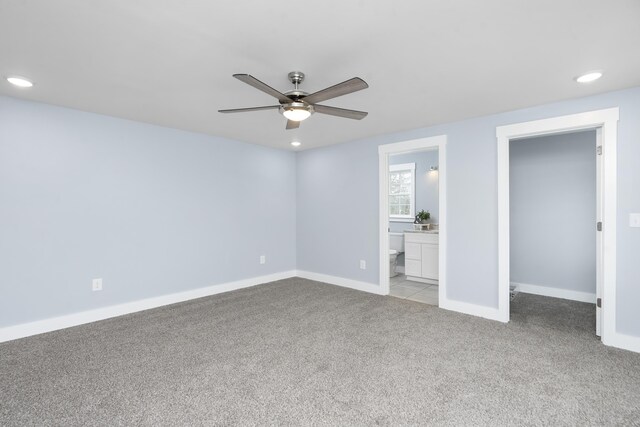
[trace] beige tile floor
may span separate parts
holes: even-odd
[[[390,278],[390,295],[399,298],[406,299],[431,305],[438,306],[438,286],[407,280],[405,275],[400,274],[397,276]]]

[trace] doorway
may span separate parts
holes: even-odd
[[[510,195],[510,320],[585,332],[593,334],[596,323],[596,287],[597,233],[595,225],[598,221],[597,162],[597,130],[589,130],[509,140]]]
[[[615,337],[615,297],[616,203],[616,156],[618,109],[613,108],[572,115],[497,127],[498,159],[498,268],[499,272],[498,295],[498,308],[500,320],[508,322],[510,314],[510,201],[509,194],[510,190],[509,149],[511,141],[539,136],[560,134],[579,131],[594,130],[596,134],[596,183],[597,200],[596,219],[593,229],[596,234],[596,334],[601,336],[603,343],[609,344],[608,340]]]
[[[446,297],[446,143],[446,135],[420,139],[379,146],[379,216],[380,286],[382,295],[389,295],[393,262],[390,258],[390,233],[409,237],[402,247],[410,250],[401,250],[401,267],[398,271],[403,275],[395,278],[395,282],[410,280],[402,285],[409,289],[411,283],[416,291],[406,289],[404,294],[413,293],[418,301],[441,306]],[[390,194],[390,178],[392,172],[397,179],[413,174],[415,181],[419,180],[426,184],[432,194],[434,187],[437,195],[437,203],[428,203],[422,198],[396,197]],[[414,224],[416,213],[423,210],[432,215],[424,224]],[[429,157],[430,160],[418,161],[418,157]],[[394,171],[390,171],[390,165],[395,163]],[[412,157],[417,161],[409,161]],[[429,288],[430,292],[422,292]],[[407,193],[405,188],[401,193]],[[421,260],[424,252],[425,259]]]
[[[439,197],[439,165],[437,147],[423,150],[389,155],[389,247],[390,295],[402,299],[438,306],[439,280],[438,262],[439,254],[439,215],[438,211]]]

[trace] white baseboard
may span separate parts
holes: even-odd
[[[640,337],[628,335],[616,332],[607,338],[602,342],[606,345],[615,347],[635,352],[640,353]]]
[[[33,322],[0,328],[0,342],[8,341],[52,331],[93,322],[181,302],[253,286],[293,277],[299,277],[375,294],[382,295],[380,287],[370,283],[312,272],[297,270],[283,272],[267,275],[166,295],[56,317]],[[441,296],[439,306],[440,308],[503,322],[508,320],[500,318],[498,309],[447,299]],[[619,333],[614,333],[604,344],[640,353],[640,337],[632,336]],[[595,302],[595,295],[592,300],[586,301],[577,297],[585,298],[591,294],[578,292],[571,297],[553,295],[549,293],[543,294],[540,289],[554,289],[538,286],[526,285],[520,292],[543,295],[588,302]],[[513,283],[518,288],[524,284]]]
[[[34,335],[106,319],[132,313],[199,298],[271,282],[296,276],[296,270],[283,272],[251,278],[182,292],[150,298],[76,313],[46,319],[17,325],[0,328],[0,342],[3,342]]]
[[[546,296],[577,301],[591,303],[596,303],[596,297],[595,293],[590,293],[556,288],[544,286],[520,283],[516,282],[509,283],[516,288],[516,291],[524,293]]]
[[[441,295],[439,299],[439,308],[480,317],[491,320],[499,321],[505,323],[509,320],[501,317],[498,309],[454,300],[447,299]]]
[[[362,291],[372,293],[379,295],[383,295],[380,286],[370,283],[323,274],[300,270],[297,270],[296,276],[311,280],[328,283],[330,284]]]
[[[439,285],[439,280],[432,279],[420,277],[408,276],[407,275],[406,280],[422,283],[428,284]]]

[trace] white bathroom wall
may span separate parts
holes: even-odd
[[[596,280],[596,151],[596,131],[589,131],[519,140],[510,142],[510,259],[511,281],[538,292],[553,294],[548,288],[574,291],[576,299],[582,294],[590,294],[595,302]],[[572,292],[564,292],[565,297],[571,298]]]

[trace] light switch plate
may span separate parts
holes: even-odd
[[[360,260],[360,269],[365,270],[366,268],[366,261],[364,260]]]
[[[640,227],[640,213],[633,213],[629,214],[629,226],[632,227]]]

